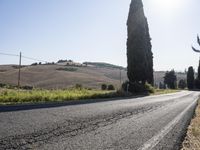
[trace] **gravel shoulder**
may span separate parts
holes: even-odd
[[[200,148],[200,99],[198,102],[198,105],[196,109],[194,117],[191,122],[189,127],[188,128],[187,134],[183,143],[183,147],[182,150],[199,150]]]

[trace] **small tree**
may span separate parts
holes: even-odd
[[[161,81],[159,84],[159,89],[163,89],[163,83]]]
[[[37,63],[32,63],[31,66],[35,66],[39,64],[36,62]]]
[[[102,90],[106,90],[107,89],[107,85],[106,84],[102,84],[101,87]]]
[[[128,90],[129,82],[129,81],[126,81],[122,83],[122,88],[125,92],[126,91]]]
[[[165,83],[168,87],[168,88],[172,89],[176,89],[177,87],[176,88],[177,84],[176,82],[177,80],[177,76],[176,78],[175,72],[176,71],[172,70],[169,72],[167,71],[164,77],[164,85]]]
[[[83,88],[82,84],[77,84],[76,83],[75,88],[79,90],[83,89]]]
[[[115,90],[115,89],[114,85],[110,84],[109,86],[108,84],[108,90]]]
[[[188,89],[193,89],[194,87],[194,70],[192,66],[191,65],[188,69],[187,76],[187,83]]]
[[[183,79],[181,79],[178,84],[178,88],[183,89],[185,89],[187,85],[185,80]]]

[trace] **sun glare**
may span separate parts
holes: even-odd
[[[157,8],[162,9],[162,11],[169,12],[173,12],[177,10],[182,6],[182,1],[184,0],[152,0],[154,4]]]

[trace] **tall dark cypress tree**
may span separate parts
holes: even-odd
[[[187,76],[187,83],[188,89],[193,89],[194,87],[194,70],[192,66],[191,65],[188,69]]]
[[[149,34],[149,30],[147,20],[144,14],[143,5],[141,0],[132,0],[130,6],[129,15],[127,23],[128,30],[127,49],[127,63],[128,61],[127,73],[129,80],[132,83],[140,83],[144,84],[146,82],[153,84],[153,54],[151,50],[151,39]]]
[[[199,60],[198,73],[197,79],[200,80],[200,60]]]

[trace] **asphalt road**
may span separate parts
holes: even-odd
[[[26,109],[4,111],[4,109],[0,110],[0,149],[34,149],[49,150],[53,149],[57,150],[61,149],[72,150],[102,150],[106,149],[119,150],[149,150],[153,149],[158,150],[175,150],[180,148],[181,142],[186,131],[186,128],[192,117],[199,96],[199,92],[192,92],[184,91],[179,93],[156,96],[152,96],[120,100],[115,100],[86,104],[62,106],[31,109],[32,108]]]

